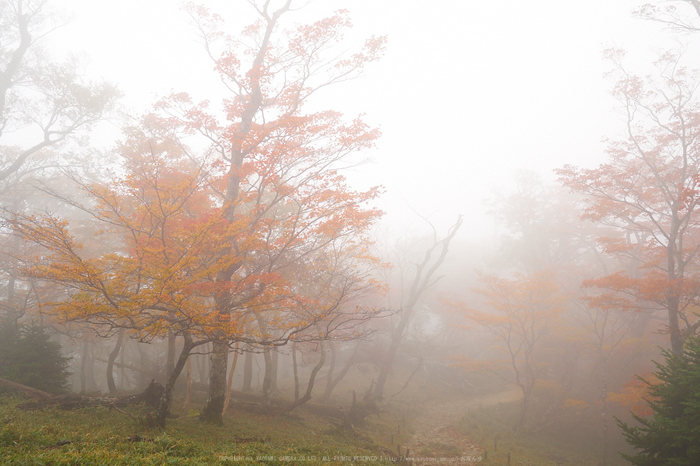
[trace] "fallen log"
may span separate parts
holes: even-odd
[[[26,386],[15,382],[0,378],[0,385],[16,391],[22,392],[26,396],[30,398],[47,401],[55,398],[55,395],[45,392],[41,390]]]

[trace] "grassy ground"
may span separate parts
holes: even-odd
[[[0,464],[25,465],[150,465],[271,464],[347,464],[371,459],[373,464],[389,464],[382,460],[382,450],[369,439],[352,435],[319,418],[303,414],[295,416],[270,416],[239,411],[226,417],[224,427],[207,426],[197,420],[195,411],[170,421],[166,430],[145,427],[138,420],[121,413],[104,408],[92,408],[73,411],[64,411],[52,408],[38,411],[25,411],[15,408],[18,403],[25,401],[11,396],[0,397]],[[137,418],[146,414],[130,407],[129,412]]]

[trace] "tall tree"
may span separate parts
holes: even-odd
[[[360,223],[363,215],[358,202],[362,197],[344,195],[332,186],[344,183],[336,171],[349,153],[371,146],[379,132],[369,129],[359,118],[348,125],[342,123],[340,113],[330,112],[303,113],[304,104],[324,87],[358,76],[366,64],[379,58],[385,43],[383,38],[370,38],[360,52],[349,57],[333,51],[350,24],[345,10],[313,23],[282,30],[280,19],[292,9],[292,0],[287,0],[275,8],[270,1],[260,2],[250,1],[259,20],[245,29],[238,38],[223,33],[223,18],[202,7],[192,7],[191,14],[201,34],[204,45],[229,95],[223,102],[226,119],[222,121],[207,109],[206,103],[195,105],[185,96],[177,95],[163,101],[160,109],[181,124],[209,138],[226,166],[227,178],[220,191],[223,215],[231,224],[249,218],[247,239],[270,231],[266,225],[265,215],[278,207],[283,199],[289,199],[290,189],[281,190],[270,186],[276,179],[294,187],[294,200],[286,205],[286,221],[292,236],[287,244],[278,236],[275,250],[254,260],[265,260],[272,270],[293,256],[284,252],[320,229],[343,231],[339,220],[345,215],[335,215],[341,205],[344,212],[356,211]],[[235,276],[253,259],[246,251],[241,238],[227,238],[228,249],[223,256],[236,256],[237,260],[216,274],[216,282],[226,290],[216,296],[218,314],[223,321],[229,319],[241,296],[241,291],[227,285],[236,282]],[[228,339],[223,335],[215,341],[211,357],[210,394],[202,414],[203,419],[219,422],[225,397]],[[296,223],[296,219],[308,215],[324,219],[304,224]],[[254,203],[255,210],[244,208],[244,199]]]
[[[700,247],[700,233],[698,227],[700,164],[700,109],[695,92],[700,81],[698,73],[683,66],[680,56],[670,53],[663,54],[656,64],[659,73],[657,78],[640,78],[627,72],[622,65],[623,52],[610,50],[609,55],[616,67],[617,80],[612,94],[620,100],[626,119],[627,138],[609,143],[609,162],[591,170],[567,166],[557,171],[565,185],[585,195],[590,201],[584,217],[613,228],[612,236],[600,238],[606,252],[636,260],[638,275],[634,276],[622,271],[590,283],[632,297],[626,304],[640,309],[642,302],[655,304],[666,311],[672,352],[682,355],[684,338],[700,326],[691,311],[695,304],[698,275],[697,254]]]
[[[230,170],[211,154],[199,158],[180,139],[178,124],[154,114],[147,115],[139,127],[129,129],[118,151],[123,159],[123,174],[106,183],[79,183],[89,201],[85,204],[63,196],[64,201],[89,213],[103,228],[99,234],[113,245],[113,251],[89,251],[78,242],[68,222],[59,216],[18,214],[8,223],[27,241],[44,247],[30,259],[26,271],[34,278],[69,286],[69,299],[42,304],[63,321],[89,322],[106,335],[127,328],[132,336],[144,341],[176,335],[184,340],[184,347],[168,375],[157,419],[162,426],[172,401],[172,389],[192,349],[211,341],[226,345],[239,341],[265,348],[290,342],[328,339],[333,334],[348,332],[379,312],[368,307],[348,305],[350,300],[379,286],[368,273],[376,261],[368,254],[369,229],[382,212],[363,206],[377,195],[377,189],[361,192],[351,191],[332,165],[337,158],[374,137],[355,125],[345,127],[333,120],[311,117],[304,127],[310,138],[327,137],[327,142],[295,148],[296,134],[277,133],[270,152],[257,153],[237,174],[242,189],[235,201],[236,221],[229,220],[229,207],[220,187],[229,183]],[[220,280],[221,271],[233,271],[226,281]],[[221,309],[221,296],[226,296],[226,309]]]
[[[444,261],[449,251],[449,246],[462,224],[463,219],[461,214],[455,223],[449,229],[444,238],[438,239],[437,234],[434,229],[433,242],[426,250],[421,261],[415,265],[413,278],[405,301],[402,302],[398,311],[399,317],[398,322],[391,329],[389,346],[380,363],[380,372],[372,393],[373,399],[381,399],[384,394],[385,384],[392,369],[397,353],[406,333],[415,309],[424,293],[442,277],[436,276],[437,271]]]

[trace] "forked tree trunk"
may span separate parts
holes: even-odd
[[[313,369],[310,375],[306,391],[304,395],[289,406],[283,410],[284,413],[288,413],[307,402],[311,399],[316,376],[324,364],[326,359],[326,351],[324,342],[320,340],[321,353],[319,361]]]
[[[167,381],[157,410],[155,419],[156,423],[159,427],[164,428],[166,424],[166,420],[172,405],[172,397],[176,381],[184,368],[192,349],[201,344],[193,343],[190,335],[185,332],[183,348],[173,369],[168,375]]]
[[[412,316],[413,311],[423,293],[434,284],[439,278],[433,279],[433,276],[445,259],[451,242],[463,222],[461,214],[455,224],[451,226],[446,237],[440,241],[435,241],[433,245],[427,249],[422,262],[416,265],[415,276],[409,292],[408,300],[402,310],[399,322],[391,334],[391,341],[390,346],[383,360],[377,381],[372,397],[380,400],[383,396],[385,384],[393,366],[397,352]],[[432,261],[432,255],[436,250],[440,252],[438,258]]]
[[[347,374],[351,368],[355,365],[361,344],[359,340],[352,355],[347,359],[345,364],[340,372],[332,380],[330,384],[327,384],[323,395],[320,400],[324,402],[328,400],[332,392],[337,385]]]

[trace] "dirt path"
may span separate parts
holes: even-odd
[[[511,402],[522,398],[522,393],[518,388],[504,392],[474,397],[466,399],[435,400],[428,403],[422,413],[412,424],[415,431],[410,440],[405,446],[409,449],[409,457],[413,457],[414,465],[424,464],[420,458],[425,457],[425,464],[434,463],[441,458],[446,462],[469,463],[460,459],[474,458],[478,457],[483,449],[458,431],[456,425],[466,414],[469,410],[477,407],[493,405],[502,402]]]

